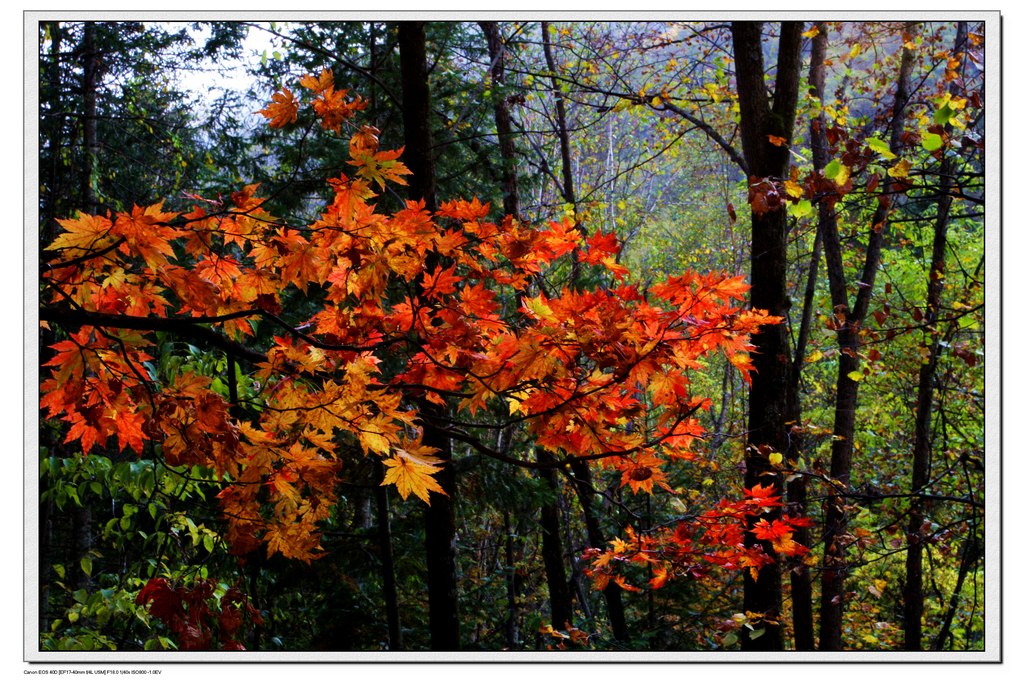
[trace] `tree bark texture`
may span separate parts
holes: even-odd
[[[758,22],[733,22],[731,26],[735,58],[741,141],[751,184],[765,178],[785,178],[789,155],[788,148],[770,144],[768,135],[777,136],[788,140],[792,139],[800,72],[801,22],[783,22],[780,33],[774,93],[771,97],[765,81],[766,72],[762,50],[762,24]],[[769,325],[751,339],[758,349],[753,355],[754,370],[749,391],[749,408],[745,487],[774,485],[778,492],[783,490],[782,478],[768,460],[771,453],[786,453],[789,445],[787,390],[790,368],[790,352],[786,325]],[[785,318],[789,305],[787,290],[787,225],[785,209],[781,205],[773,210],[752,213],[750,293],[752,307]],[[781,573],[779,565],[775,563],[761,569],[756,580],[749,571],[744,574],[744,611],[766,615],[763,634],[751,639],[751,631],[744,629],[741,645],[744,650],[775,651],[783,649],[782,628],[778,622],[782,613]],[[761,543],[751,533],[746,540],[749,544]]]
[[[98,203],[93,184],[93,178],[99,153],[97,134],[97,85],[99,69],[99,61],[95,43],[95,23],[85,22],[83,29],[81,56],[83,70],[82,85],[82,97],[83,111],[82,115],[83,159],[82,175],[80,179],[81,209],[93,215],[98,211]]]
[[[455,651],[460,648],[454,503],[456,492],[455,476],[451,463],[451,442],[439,427],[446,420],[445,409],[421,398],[417,405],[423,422],[423,443],[438,450],[434,456],[442,460],[442,468],[436,478],[447,495],[431,492],[429,504],[425,512],[425,529],[431,650]],[[398,35],[405,134],[405,162],[411,172],[409,183],[409,198],[423,201],[427,210],[433,211],[437,209],[436,188],[431,127],[431,107],[427,68],[425,23],[421,22],[403,22],[398,24]]]
[[[600,517],[596,504],[591,473],[588,462],[583,461],[575,461],[570,464],[583,513],[587,534],[587,541],[591,548],[605,548],[606,538],[601,528]],[[627,640],[628,632],[622,596],[622,587],[611,581],[602,593],[604,598],[613,635],[619,641]]]
[[[562,170],[562,182],[561,193],[566,202],[575,205],[576,199],[574,187],[570,148],[564,99],[560,86],[556,77],[557,71],[557,66],[554,60],[551,41],[551,28],[549,22],[541,22],[541,31],[546,65],[551,77],[553,95],[555,100],[556,122]]]
[[[397,585],[393,552],[387,487],[377,486],[375,490],[375,497],[379,550],[381,557],[382,584],[388,628],[389,650],[398,651],[403,649]],[[375,479],[384,480],[384,466],[378,459],[374,464]]]
[[[515,165],[516,157],[510,110],[505,92],[505,60],[506,48],[499,24],[489,21],[479,23],[486,37],[489,57],[491,61],[492,95],[496,129],[501,160],[501,173],[504,213],[518,218],[520,214],[520,203]]]
[[[789,423],[800,425],[802,416],[800,397],[801,373],[809,337],[822,248],[821,220],[826,220],[819,210],[819,224],[816,230],[802,305],[801,321],[788,384],[788,407],[790,416]],[[810,651],[815,649],[813,606],[813,580],[808,567],[801,562],[790,569],[791,608],[794,642],[794,649],[798,651]],[[818,22],[818,32],[812,40],[808,82],[809,94],[821,100],[824,96],[825,66],[827,43],[827,30],[824,22]],[[813,169],[820,173],[829,160],[820,117],[811,122],[810,131]],[[790,514],[805,515],[807,510],[807,481],[800,476],[787,485],[787,499]],[[802,451],[803,441],[800,432],[791,432],[790,448],[786,458],[790,466],[796,468]],[[794,531],[794,540],[808,547],[812,544],[810,529],[799,528]]]
[[[563,629],[568,625],[572,625],[572,596],[565,570],[565,555],[561,537],[560,513],[558,502],[560,493],[556,473],[552,467],[546,467],[539,470],[541,476],[547,484],[551,499],[540,507],[540,521],[542,536],[541,554],[543,559],[548,586],[552,625],[556,629]],[[544,449],[537,449],[538,464],[553,465],[554,457]]]

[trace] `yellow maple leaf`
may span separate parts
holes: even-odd
[[[894,178],[901,179],[907,177],[911,168],[910,162],[905,159],[901,159],[896,165],[888,169],[888,175]]]
[[[794,199],[800,199],[803,195],[803,189],[799,183],[787,179],[784,184],[785,189],[788,196]]]
[[[366,452],[387,453],[390,447],[390,442],[384,433],[375,431],[372,427],[369,428],[362,428],[358,433],[358,439]]]
[[[525,298],[521,301],[524,307],[537,318],[551,322],[557,322],[557,318],[554,313],[553,309],[548,305],[542,294],[534,298]]]
[[[437,459],[424,456],[417,456],[401,449],[395,449],[393,457],[383,460],[383,464],[388,467],[381,485],[394,484],[404,501],[412,493],[429,505],[429,492],[433,491],[442,495],[447,495],[433,475],[440,471],[441,467],[435,463],[440,463]]]
[[[84,252],[97,251],[110,245],[115,241],[115,237],[110,234],[112,223],[106,217],[81,214],[75,219],[58,219],[57,221],[66,231],[58,237],[46,248],[51,251],[64,250],[72,250]]]

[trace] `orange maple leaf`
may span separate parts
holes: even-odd
[[[308,74],[302,77],[299,81],[300,85],[310,90],[315,94],[319,94],[334,85],[333,73],[331,69],[327,68],[322,70],[318,77]]]
[[[347,163],[358,167],[357,174],[369,181],[376,182],[379,187],[383,188],[388,181],[403,185],[408,185],[403,176],[411,174],[409,170],[402,162],[396,160],[404,152],[404,147],[397,150],[382,151],[371,154],[358,155]]]
[[[268,125],[272,128],[281,128],[297,120],[298,104],[293,94],[287,87],[283,87],[281,92],[275,93],[272,97],[272,102],[268,104],[265,108],[257,112],[270,120]]]

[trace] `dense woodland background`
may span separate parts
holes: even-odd
[[[395,213],[411,198],[434,210],[457,198],[489,203],[493,222],[508,214],[527,226],[568,222],[585,241],[614,234],[620,247],[609,270],[583,268],[578,256],[551,263],[521,293],[500,293],[506,312],[566,289],[605,291],[628,284],[646,296],[657,283],[690,271],[746,277],[749,305],[782,319],[755,334],[750,383],[737,363],[713,354],[689,374],[688,395],[709,399],[691,457],[623,470],[541,447],[526,426],[501,428],[526,395],[513,394],[475,414],[408,394],[444,464],[430,505],[382,486],[382,459],[339,441],[331,456],[341,462],[330,513],[318,522],[323,556],[309,562],[231,543],[219,494],[228,482],[208,466],[169,463],[157,439],[138,452],[113,438],[85,446],[69,412],[42,410],[39,437],[39,647],[44,650],[155,650],[236,648],[273,651],[384,650],[985,650],[985,26],[980,22],[720,23],[451,22],[260,24],[235,23],[41,22],[39,28],[40,381],[62,381],[60,359],[82,328],[116,330],[119,322],[74,301],[56,266],[77,267],[93,255],[61,249],[62,220],[162,204],[167,212],[217,206],[253,183],[274,215],[291,227],[313,225],[334,195],[326,180],[348,171],[349,132],[326,130],[309,110],[282,127],[267,126],[272,96],[330,68],[335,86],[366,99],[357,124],[374,126],[381,150],[403,149],[408,185],[392,184],[376,198],[378,211]],[[811,520],[790,530],[807,554],[778,554],[753,531],[733,544],[761,544],[775,560],[757,575],[720,562],[674,564],[669,534],[759,485],[775,485],[786,505],[769,513]],[[262,390],[255,365],[190,327],[152,324],[144,383],[154,393],[192,372],[236,410],[255,410]],[[299,340],[328,284],[315,282],[274,293],[274,312]],[[288,331],[260,324],[246,346],[266,354]],[[601,557],[621,580],[601,581]]]

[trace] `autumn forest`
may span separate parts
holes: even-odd
[[[29,291],[38,291],[36,378],[26,389],[40,424],[29,453],[29,547],[39,563],[27,588],[28,650],[178,654],[245,650],[270,653],[480,651],[511,659],[517,654],[784,652],[991,652],[995,548],[986,548],[986,490],[996,483],[986,451],[986,234],[998,227],[986,219],[986,26],[974,21],[504,21],[172,22],[32,20],[38,39],[34,133],[39,187]]]

